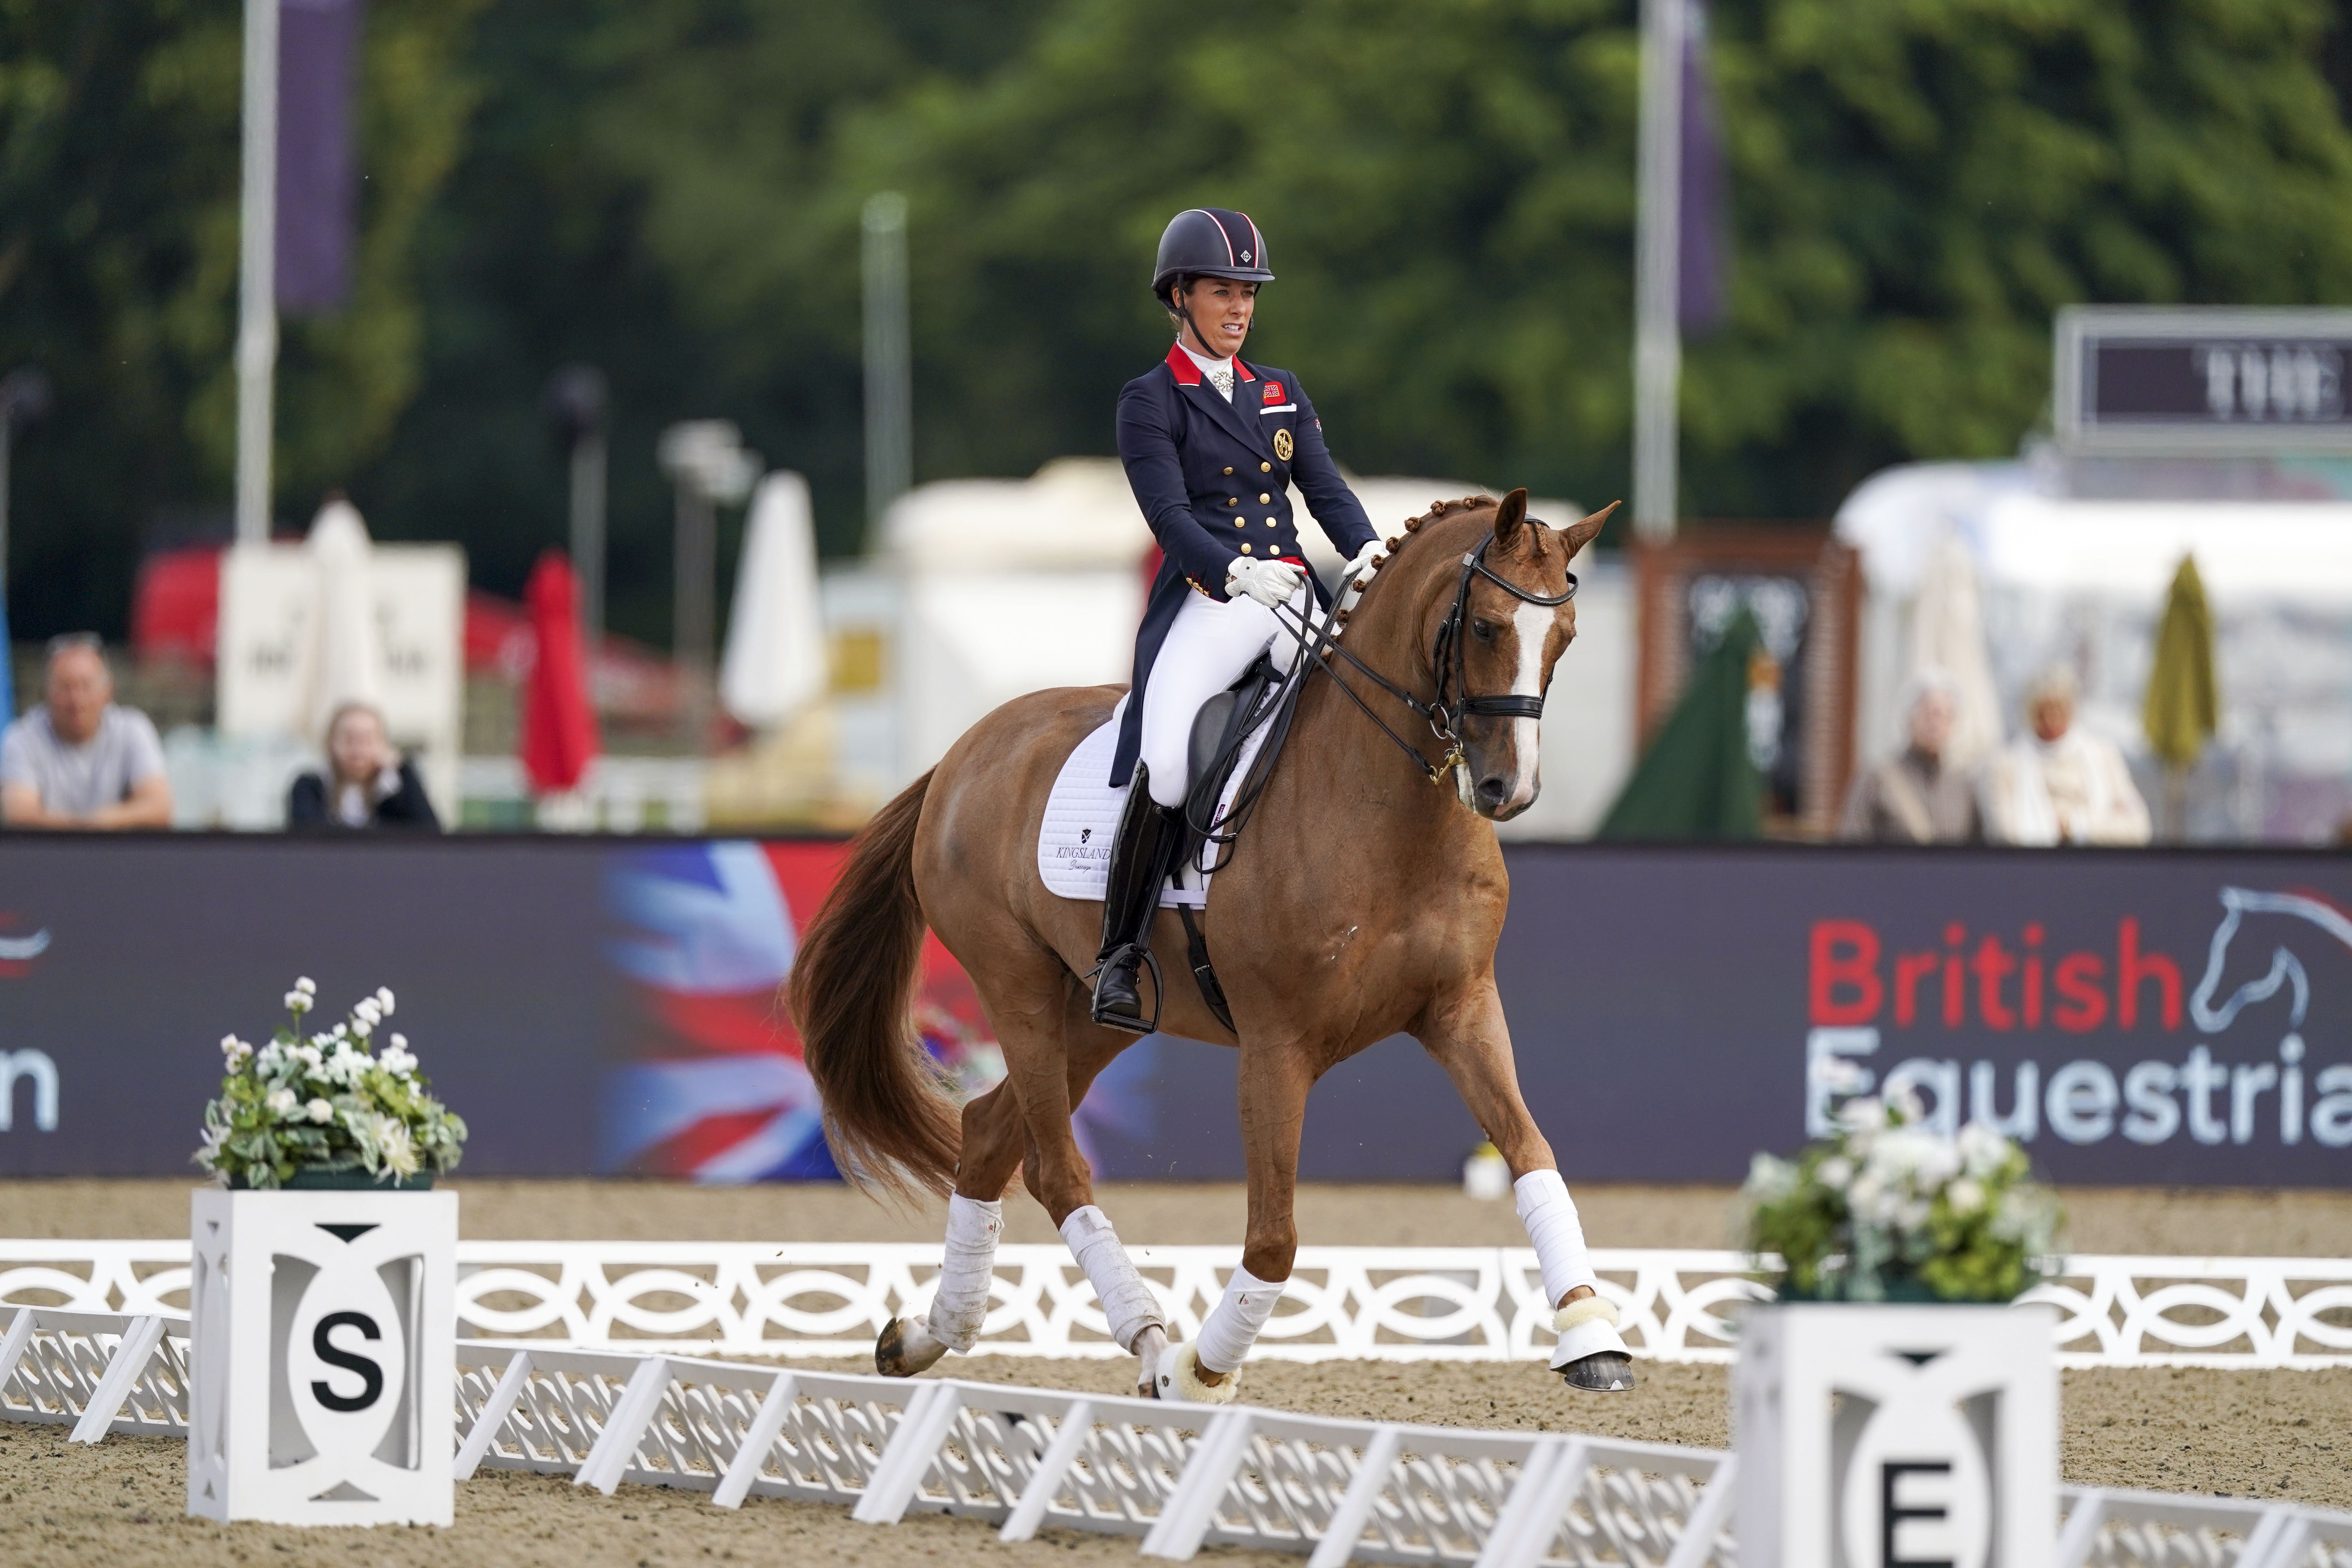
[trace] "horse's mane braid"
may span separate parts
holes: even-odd
[[[1379,558],[1379,563],[1372,568],[1372,575],[1376,576],[1381,566],[1395,556],[1416,531],[1423,525],[1454,515],[1499,504],[1494,498],[1481,494],[1452,500],[1439,500],[1433,502],[1428,511],[1405,521],[1400,532],[1393,537],[1380,536],[1388,554]],[[1357,591],[1360,596],[1370,586],[1371,576],[1358,579]],[[1337,610],[1336,619],[1344,626],[1351,613],[1347,607]]]
[[[1499,502],[1490,496],[1480,494],[1452,500],[1435,500],[1426,512],[1407,520],[1404,525],[1405,532],[1394,542],[1399,547],[1423,524],[1443,520],[1448,516],[1486,507],[1498,506]]]

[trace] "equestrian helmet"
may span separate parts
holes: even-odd
[[[1194,208],[1178,214],[1168,226],[1160,242],[1152,283],[1153,295],[1164,302],[1172,281],[1182,277],[1207,276],[1263,284],[1274,280],[1262,236],[1247,215],[1234,210]]]

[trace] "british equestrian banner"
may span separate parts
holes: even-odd
[[[1512,906],[1496,963],[1525,1093],[1571,1181],[1736,1182],[1755,1150],[1791,1150],[1858,1084],[1908,1083],[1939,1119],[1994,1121],[2061,1182],[2352,1186],[2352,859],[2329,854],[1512,846]],[[253,1005],[310,973],[326,1004],[387,984],[436,1089],[470,1121],[466,1174],[624,1173],[706,1180],[832,1179],[814,1095],[775,993],[844,852],[838,842],[453,837],[424,841],[176,837],[113,840],[0,837],[0,1173],[184,1174],[225,1032],[268,1033]],[[1153,1038],[1129,1048],[1097,1082],[1079,1115],[1080,1142],[1106,1179],[1224,1180],[1243,1173],[1231,1049]],[[1310,1097],[1301,1163],[1307,1180],[1452,1180],[1480,1133],[1431,1059],[1401,1037],[1334,1068]],[[968,1092],[992,1085],[1003,1068],[970,978],[931,941],[916,1018],[927,1046]]]

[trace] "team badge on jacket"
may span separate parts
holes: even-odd
[[[1273,447],[1276,458],[1286,462],[1293,455],[1294,445],[1291,432],[1286,428],[1277,428],[1273,435]]]

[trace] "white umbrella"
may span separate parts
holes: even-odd
[[[328,501],[316,516],[305,543],[316,575],[316,615],[311,641],[309,680],[303,710],[311,740],[320,739],[336,707],[355,700],[380,707],[383,700],[383,653],[372,584],[372,542],[362,517],[350,502],[339,498]]]
[[[720,676],[720,696],[729,712],[747,726],[770,729],[789,721],[826,689],[827,663],[820,614],[816,562],[808,485],[799,473],[778,470],[762,479],[751,504]]]
[[[1910,675],[1935,668],[1950,679],[1955,706],[1955,722],[1942,759],[1947,765],[1966,769],[1998,747],[2004,732],[1984,634],[1975,563],[1956,532],[1947,529],[1931,547],[1914,605]]]

